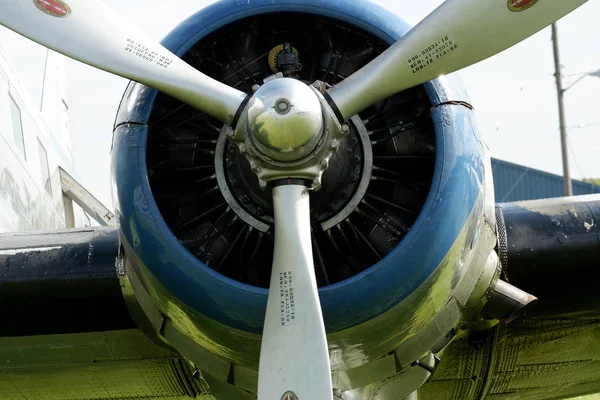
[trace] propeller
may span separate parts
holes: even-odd
[[[246,97],[245,93],[221,83],[203,74],[180,59],[154,40],[142,32],[109,7],[97,0],[0,0],[0,24],[38,43],[74,59],[95,67],[147,85],[157,89],[213,116],[223,122],[231,124],[238,110]]]
[[[345,120],[378,101],[400,91],[473,64],[502,51],[535,33],[583,4],[588,0],[447,0],[405,36],[369,64],[326,92],[339,119]],[[146,84],[201,110],[231,125],[245,104],[246,94],[212,79],[193,68],[136,28],[98,0],[1,0],[0,24],[62,54],[103,70]],[[332,387],[327,341],[312,260],[309,198],[306,186],[288,183],[273,187],[275,234],[275,248],[259,368],[259,400],[332,399]],[[259,128],[253,135],[269,152],[284,144],[297,143],[298,160],[302,160],[307,146],[317,146],[316,135],[323,135],[321,107],[311,108],[320,101],[307,95],[299,86],[288,82],[280,87],[291,89],[287,96],[294,101],[283,100],[279,91],[265,93],[262,99],[268,105],[257,114],[260,104],[256,104],[252,111],[258,126],[272,129],[275,136],[262,134]],[[332,151],[324,145],[321,159],[313,157],[325,167]],[[278,132],[287,137],[287,142],[270,143]],[[257,117],[264,115],[275,124],[266,124]],[[278,149],[287,159],[289,155],[287,147]],[[284,169],[285,175],[293,172],[293,163]],[[254,162],[253,171],[260,173],[261,167]],[[304,141],[298,144],[299,135],[307,135]],[[304,117],[300,117],[289,110],[298,110]],[[260,88],[250,102],[258,98]]]
[[[374,103],[398,92],[474,64],[498,53],[527,38],[587,2],[586,0],[447,0],[397,42],[367,65],[326,92],[339,111],[338,116],[346,120]]]
[[[309,195],[305,185],[284,185],[273,187],[273,198],[275,229],[275,243],[273,263],[261,349],[259,371],[258,399],[288,400],[307,399],[323,400],[332,398],[332,384],[327,340],[318,293],[312,255],[310,218]]]

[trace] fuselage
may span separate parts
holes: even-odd
[[[40,59],[46,65],[44,75],[38,78],[43,81],[43,98],[36,103],[11,67],[9,62],[0,52],[0,209],[0,232],[10,232],[57,229],[66,227],[65,211],[58,166],[74,175],[74,159],[72,139],[68,124],[69,117],[68,96],[64,87],[65,77],[62,73],[61,56],[49,55],[48,60]],[[91,222],[75,204],[76,226],[86,226]]]

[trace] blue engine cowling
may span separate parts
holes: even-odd
[[[475,127],[473,113],[462,87],[455,77],[449,76],[425,84],[421,87],[430,111],[426,113],[435,139],[435,157],[432,162],[432,174],[420,210],[402,239],[374,264],[346,278],[320,288],[319,292],[330,346],[335,388],[344,394],[373,382],[347,378],[351,370],[359,377],[361,368],[376,370],[369,379],[381,380],[393,377],[416,360],[441,349],[450,340],[486,265],[495,271],[497,261],[492,255],[495,229],[489,160],[483,143]],[[241,282],[208,266],[189,250],[159,205],[157,186],[152,184],[156,171],[147,162],[157,154],[155,148],[149,149],[149,133],[162,122],[153,115],[161,112],[168,117],[173,110],[160,110],[166,103],[157,102],[157,91],[133,82],[125,93],[116,120],[113,142],[113,182],[124,260],[138,299],[154,328],[165,340],[197,365],[212,386],[253,393],[268,289]],[[282,19],[295,15],[314,15],[343,23],[346,31],[354,29],[369,40],[375,38],[389,46],[411,28],[402,20],[368,1],[268,0],[229,0],[215,3],[187,19],[163,40],[164,45],[179,56],[193,57],[194,46],[215,32],[224,30],[236,23],[261,16]],[[213,154],[207,153],[204,159],[212,161]],[[177,134],[177,126],[168,128]]]

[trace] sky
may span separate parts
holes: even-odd
[[[503,53],[463,70],[459,74],[469,94],[471,102],[475,108],[479,126],[494,157],[557,174],[562,174],[562,167],[553,58],[550,29],[548,28]],[[67,66],[71,90],[71,107],[75,132],[76,166],[82,184],[105,204],[112,209],[109,179],[112,126],[119,103],[128,81],[71,60]],[[588,76],[566,92],[565,99],[570,148],[570,164],[572,178],[600,177],[600,102],[597,94],[600,90],[600,79]],[[597,39],[600,35],[600,24],[596,23],[600,11],[600,1],[592,0],[558,23],[563,72],[567,86],[583,74],[600,69],[600,48]],[[212,1],[207,1],[108,0],[104,1],[158,41],[184,19]],[[0,27],[0,47],[22,81],[31,91],[34,98],[39,94],[45,49],[5,29]],[[442,0],[373,0],[414,25],[441,4]]]

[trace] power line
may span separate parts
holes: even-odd
[[[586,129],[586,128],[600,125],[600,122],[594,122],[592,123],[583,124],[568,126],[569,130],[574,129]]]
[[[524,178],[531,168],[532,167],[527,167],[521,175],[515,182],[508,192],[504,195],[500,202],[504,202],[509,195],[511,194],[521,181]]]
[[[568,143],[568,148],[571,154],[573,161],[574,162],[579,173],[582,178],[586,177],[586,176],[583,172],[578,162],[577,157],[575,153],[574,148],[571,141],[569,137],[567,137]]]

